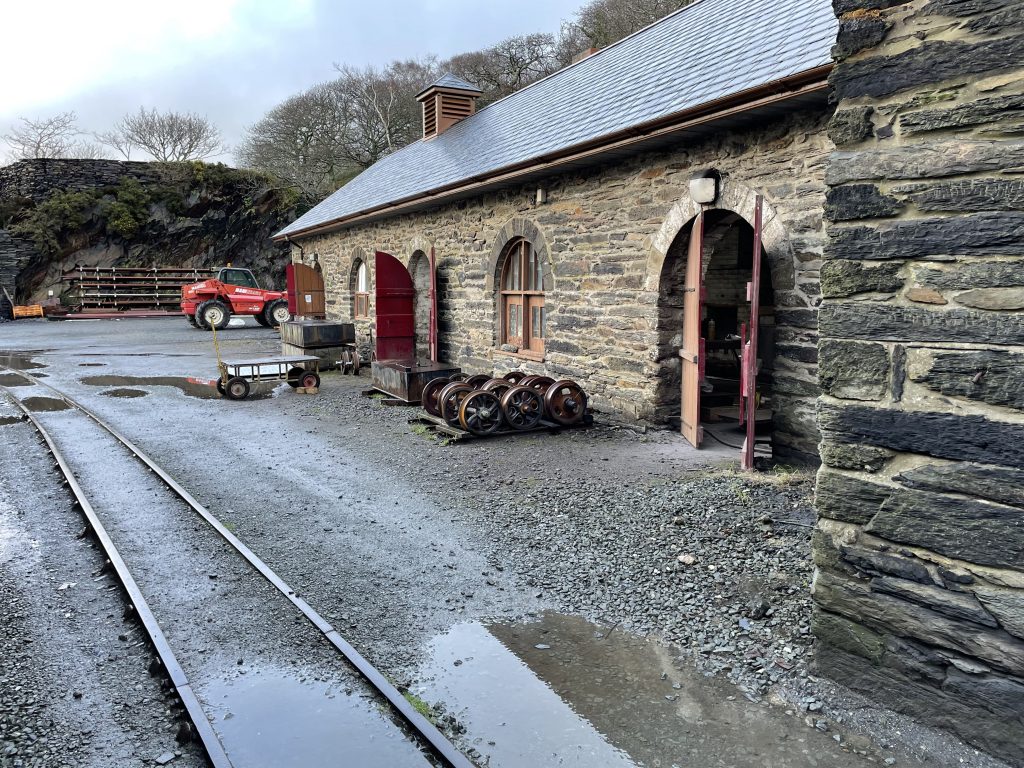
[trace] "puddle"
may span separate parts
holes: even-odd
[[[139,398],[148,396],[150,393],[142,390],[127,388],[118,388],[99,393],[102,395],[117,398]]]
[[[35,352],[27,353],[0,353],[0,365],[9,368],[17,370],[33,370],[46,367],[46,364],[36,362],[32,358]]]
[[[808,728],[798,719],[748,701],[729,683],[674,666],[669,647],[590,623],[578,617],[547,614],[539,621],[520,624],[459,624],[429,644],[430,659],[419,669],[418,682],[410,690],[430,704],[441,704],[467,728],[466,739],[489,759],[490,768],[531,765],[588,766],[731,766],[735,768],[805,768],[826,765],[836,768],[862,765],[862,758],[843,752],[829,736]]]
[[[34,412],[53,412],[67,410],[71,407],[65,401],[55,398],[34,396],[26,398],[21,401],[28,409]]]
[[[78,363],[79,367],[104,367],[108,364],[104,363],[94,362],[86,362],[84,363]]]
[[[27,386],[32,386],[32,383],[28,380],[16,374],[6,373],[8,374],[0,374],[0,386],[14,387]]]
[[[108,375],[98,375],[82,378],[83,383],[93,386],[129,388],[133,386],[168,386],[177,388],[188,396],[205,399],[219,399],[220,396],[215,387],[215,381],[188,377],[143,377]]]
[[[234,764],[251,768],[312,768],[316,766],[342,765],[377,767],[431,765],[418,749],[380,709],[376,699],[368,700],[355,693],[347,694],[343,684],[306,679],[276,670],[254,670],[243,676],[208,687],[200,693],[211,714],[211,719]]]
[[[15,416],[0,416],[0,426],[4,426],[21,422],[23,418]]]

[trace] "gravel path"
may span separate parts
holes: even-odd
[[[133,621],[124,619],[127,605],[115,579],[103,572],[104,559],[90,538],[82,536],[84,522],[59,484],[51,464],[29,423],[18,422],[0,426],[0,467],[19,467],[16,476],[0,471],[0,765],[4,768],[56,768],[64,766],[83,768],[153,764],[157,758],[170,758],[175,766],[201,766],[207,764],[199,749],[175,741],[179,727],[178,702],[148,670],[155,660],[146,642],[128,638],[138,631]],[[0,417],[15,413],[4,398],[0,404]]]

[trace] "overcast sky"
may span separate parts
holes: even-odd
[[[0,47],[0,135],[20,117],[38,118],[73,109],[83,130],[105,131],[125,113],[143,106],[164,110],[195,111],[212,119],[230,145],[238,142],[244,129],[285,97],[332,76],[334,62],[363,65],[435,53],[442,57],[486,46],[510,35],[541,31],[554,33],[583,0],[372,0],[368,2],[316,0],[101,0],[40,0],[3,3],[4,42]],[[0,142],[0,158],[6,154],[7,145]]]

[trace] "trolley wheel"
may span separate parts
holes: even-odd
[[[421,393],[421,404],[424,410],[429,414],[436,417],[440,417],[441,413],[439,401],[439,396],[443,388],[452,382],[448,377],[440,377],[428,381],[424,386]]]
[[[560,380],[553,383],[547,390],[544,396],[544,400],[548,415],[556,422],[563,425],[572,425],[581,421],[585,414],[588,400],[586,395],[578,384],[570,380]]]
[[[492,378],[490,375],[479,374],[467,377],[464,382],[468,384],[477,389]]]
[[[527,374],[522,371],[511,371],[506,373],[503,378],[513,384],[521,384],[522,379],[526,378]]]
[[[540,375],[536,376],[528,377],[529,381],[528,383],[522,382],[521,385],[528,386],[544,395],[550,386],[555,383],[555,380],[550,377]]]
[[[475,389],[464,382],[452,382],[444,387],[439,394],[438,399],[440,414],[447,424],[454,427],[460,427],[459,413],[463,400]]]
[[[249,383],[246,379],[239,377],[233,377],[229,379],[224,387],[225,390],[224,394],[228,399],[237,400],[243,400],[249,395],[250,389]]]
[[[492,392],[500,398],[507,390],[514,386],[512,382],[502,378],[495,378],[489,380],[480,387],[483,390]]]
[[[304,371],[299,380],[299,386],[306,388],[317,388],[320,386],[321,380],[318,374],[312,371]]]
[[[303,368],[295,366],[289,369],[286,380],[288,385],[295,389],[302,385],[300,383],[303,373],[305,372]]]
[[[499,431],[503,424],[503,415],[500,401],[494,392],[483,390],[477,390],[468,394],[462,402],[459,412],[459,421],[462,427],[472,434],[480,436],[487,436],[492,435]]]
[[[501,398],[501,404],[505,419],[510,426],[518,430],[525,430],[535,428],[540,422],[544,413],[543,395],[528,386],[517,385],[508,390]]]
[[[353,364],[352,371],[353,375],[358,375],[360,370],[361,364],[361,359],[360,354],[357,348],[352,348],[352,356]]]
[[[462,372],[458,372],[450,375],[450,382],[460,382],[468,380],[468,375]]]
[[[214,328],[219,331],[227,327],[229,321],[231,316],[231,311],[225,303],[217,299],[213,299],[202,303],[198,306],[196,314],[198,320],[205,329]]]
[[[263,315],[267,325],[276,328],[282,323],[288,321],[291,317],[286,300],[278,299],[268,303],[264,308]]]

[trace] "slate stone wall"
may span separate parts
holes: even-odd
[[[755,191],[766,195],[765,247],[771,268],[776,303],[775,416],[776,451],[789,460],[817,462],[818,433],[815,425],[818,277],[824,238],[825,161],[833,146],[826,133],[828,109],[793,113],[789,118],[664,152],[639,154],[627,161],[556,176],[541,182],[548,202],[535,204],[536,183],[300,240],[308,264],[315,253],[324,270],[329,314],[338,318],[351,319],[354,261],[365,258],[372,269],[375,250],[390,252],[408,265],[415,251],[434,248],[437,258],[441,357],[470,371],[503,373],[515,369],[580,380],[600,412],[630,423],[663,423],[665,393],[678,399],[678,327],[660,292],[663,270],[678,250],[685,254],[686,227],[699,208],[689,200],[688,181],[695,171],[716,167],[725,177],[719,206],[752,221]],[[497,347],[496,286],[501,251],[511,237],[526,234],[544,254],[554,285],[545,298],[550,321],[545,360],[541,363],[502,353]],[[364,340],[372,330],[371,321],[356,321]]]
[[[819,670],[1018,764],[1024,763],[1024,279],[1024,142],[1024,18],[1018,0],[835,0],[841,25],[831,81],[838,108],[829,129],[838,149],[829,162],[826,214],[831,224],[821,277],[819,421],[823,464],[816,489],[820,519],[814,537],[816,621]]]
[[[162,180],[159,170],[154,163],[97,159],[33,159],[20,161],[6,166],[0,166],[0,199],[11,199],[22,198],[37,202],[44,200],[55,190],[68,191],[86,191],[115,186],[125,177],[134,178],[145,184]]]

